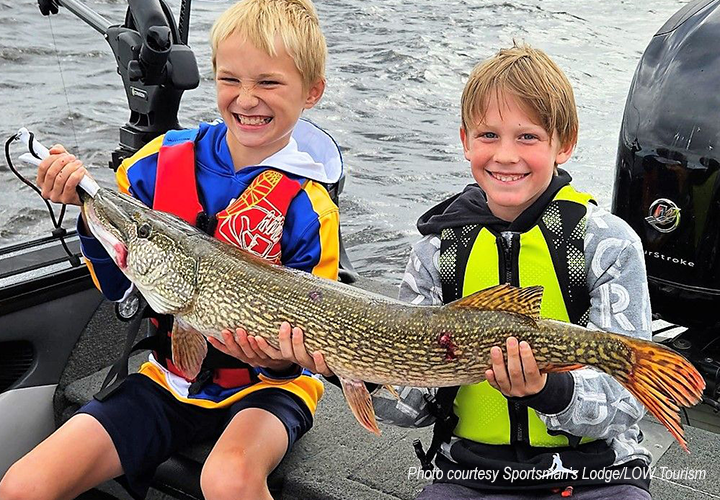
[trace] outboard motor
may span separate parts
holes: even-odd
[[[689,328],[682,337],[673,340],[673,346],[688,356],[705,373],[710,396],[717,400],[720,375],[720,355],[711,355],[706,349],[720,334],[720,50],[720,0],[696,0],[683,7],[656,33],[643,55],[634,76],[625,108],[619,143],[612,211],[628,222],[641,237],[644,247],[653,312],[663,320]]]

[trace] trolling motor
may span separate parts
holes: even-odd
[[[149,141],[171,129],[181,128],[176,117],[183,91],[196,88],[199,84],[199,74],[194,54],[187,44],[188,37],[191,0],[182,0],[179,27],[165,0],[128,0],[128,8],[123,26],[114,25],[78,0],[38,0],[41,12],[45,15],[57,14],[59,5],[66,8],[101,34],[108,42],[115,56],[131,114],[128,121],[120,130],[119,146],[112,154],[111,167],[116,170],[123,159],[130,156]]]
[[[687,331],[665,342],[691,360],[707,380],[706,401],[716,409],[720,408],[720,340],[720,149],[720,124],[717,120],[720,98],[717,87],[720,76],[720,54],[716,49],[720,44],[720,0],[697,0],[686,5],[667,21],[653,37],[637,67],[626,104],[619,141],[612,211],[627,221],[640,236],[643,242],[653,312],[661,319],[685,327]]]

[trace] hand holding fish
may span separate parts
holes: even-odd
[[[40,163],[37,173],[37,184],[40,188],[43,197],[57,203],[76,205],[83,205],[77,193],[77,187],[84,176],[88,174],[81,160],[68,153],[62,145],[56,145],[49,149],[50,155]]]
[[[486,370],[486,378],[490,385],[508,397],[519,397],[530,396],[538,393],[545,387],[548,375],[546,372],[541,374],[530,345],[524,341],[519,343],[515,337],[510,337],[506,340],[507,362],[506,366],[501,347],[495,346],[490,349],[491,369]]]
[[[299,365],[309,370],[314,373],[318,373],[326,377],[330,377],[334,375],[332,371],[328,368],[321,353],[317,351],[311,354],[306,350],[304,342],[304,334],[301,328],[297,327],[292,328],[288,321],[281,324],[278,337],[279,349],[272,347],[261,337],[257,337],[258,344],[265,353],[270,356],[275,356],[280,355],[283,359]]]
[[[214,347],[224,353],[234,357],[252,366],[257,367],[267,368],[274,371],[281,372],[286,371],[292,367],[293,363],[278,357],[273,357],[267,354],[259,345],[260,341],[266,344],[263,339],[258,338],[248,335],[246,331],[241,328],[237,328],[235,334],[226,329],[221,332],[222,337],[222,341],[212,337],[208,337],[209,343]]]

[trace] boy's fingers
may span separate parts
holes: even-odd
[[[492,369],[493,375],[497,385],[498,390],[504,393],[508,393],[511,388],[511,384],[508,378],[502,351],[499,347],[496,346],[491,348],[490,352]]]
[[[81,201],[77,192],[77,187],[80,181],[84,176],[86,171],[85,167],[79,162],[74,162],[67,165],[63,171],[68,176],[64,185],[60,200],[62,203],[69,204],[80,205]]]
[[[523,366],[520,357],[517,339],[513,337],[509,337],[506,342],[507,358],[507,370],[510,382],[512,388],[520,388],[524,386]]]
[[[304,334],[301,328],[296,327],[292,329],[292,344],[294,355],[298,362],[302,365],[308,367],[314,367],[315,363],[312,357],[308,353],[304,344]]]
[[[208,337],[208,341],[213,347],[227,355],[231,355],[232,357],[232,354],[222,342],[212,337]]]
[[[46,173],[49,168],[54,162],[60,156],[67,153],[65,149],[62,145],[56,145],[49,149],[50,154],[47,158],[43,159],[38,167],[37,178],[37,185],[42,187],[45,177]]]
[[[315,373],[319,373],[325,376],[332,376],[333,373],[328,367],[324,360],[324,357],[321,352],[317,351],[312,354],[313,363],[316,369]]]
[[[260,337],[252,337],[255,341],[259,349],[269,358],[275,360],[283,359],[282,353],[277,349],[271,346],[264,338]]]
[[[490,369],[485,372],[486,379],[491,386],[497,390],[500,390],[500,387],[499,387],[495,378],[493,370]]]
[[[252,350],[255,357],[256,358],[262,361],[266,361],[270,358],[262,350],[259,346],[256,337],[248,335],[247,337],[249,346]]]
[[[280,346],[280,350],[284,359],[289,360],[295,360],[291,336],[291,327],[289,323],[285,321],[280,326],[279,333],[278,337]]]
[[[519,346],[520,356],[522,363],[522,368],[526,379],[536,379],[540,377],[539,369],[530,345],[526,342],[522,341]]]
[[[63,169],[70,163],[76,161],[75,156],[64,154],[56,159],[48,168],[45,174],[42,186],[42,192],[44,197],[49,199],[52,201],[57,202],[59,197],[63,190],[64,184],[67,179],[63,174]]]
[[[523,367],[526,383],[527,395],[539,393],[544,388],[547,378],[547,374],[540,373],[540,371],[530,345],[526,342],[522,342],[520,345],[520,354],[522,359]]]
[[[244,329],[237,328],[234,338],[235,341],[246,358],[249,360],[255,359],[256,355],[249,343],[247,334]]]

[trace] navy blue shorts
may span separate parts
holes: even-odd
[[[166,390],[144,375],[131,374],[109,398],[102,402],[93,399],[79,410],[96,418],[110,435],[117,451],[125,474],[119,481],[134,498],[145,498],[157,467],[177,451],[190,445],[218,437],[236,414],[245,408],[261,408],[277,416],[288,432],[288,451],[299,438],[312,427],[313,419],[311,412],[300,398],[284,390],[271,388],[253,392],[227,408],[208,409],[180,402]]]

